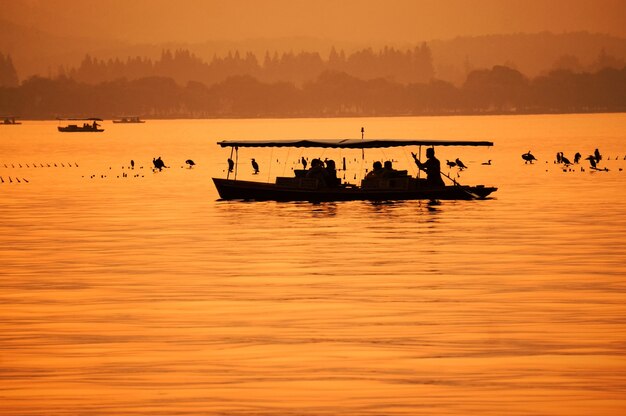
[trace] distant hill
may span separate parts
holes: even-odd
[[[294,51],[319,52],[323,59],[327,59],[332,47],[347,53],[371,46],[375,51],[386,45],[383,39],[378,45],[363,45],[318,38],[253,39],[237,42],[213,40],[198,44],[132,44],[109,39],[64,37],[51,35],[34,28],[28,28],[0,20],[0,52],[11,56],[19,77],[21,81],[35,74],[45,76],[57,74],[59,67],[72,68],[79,66],[87,54],[101,60],[132,57],[160,58],[163,49],[186,49],[205,61],[210,61],[214,55],[225,56],[229,51],[252,52],[261,63],[265,53]],[[607,35],[582,32],[559,34],[544,32],[535,34],[521,34],[495,35],[436,40],[427,42],[431,48],[436,78],[452,82],[458,85],[464,81],[471,70],[503,65],[515,68],[530,78],[546,72],[554,67],[557,61],[578,65],[585,70],[595,70],[594,64],[603,49],[606,57],[618,62],[626,61],[626,39]],[[401,49],[412,48],[421,44],[423,40],[416,40],[415,44],[386,44]],[[294,50],[290,45],[301,46]]]

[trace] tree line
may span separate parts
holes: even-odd
[[[432,55],[429,47],[424,42],[421,46],[403,51],[388,46],[376,52],[371,48],[363,49],[347,55],[343,50],[338,52],[333,46],[327,59],[323,59],[318,52],[304,52],[266,53],[261,63],[253,53],[240,54],[238,50],[223,57],[214,56],[210,62],[205,62],[188,50],[163,50],[160,59],[154,61],[143,57],[128,58],[124,61],[119,59],[100,60],[87,54],[77,68],[59,68],[58,73],[81,82],[95,84],[124,78],[131,80],[148,77],[165,77],[174,79],[179,84],[183,85],[190,81],[200,82],[206,85],[211,85],[221,82],[230,77],[240,75],[249,75],[263,82],[291,82],[298,85],[316,78],[325,71],[334,71],[345,72],[358,78],[367,79],[382,77],[402,83],[430,81],[434,74]]]
[[[592,73],[576,73],[566,70],[555,71],[530,80],[514,68],[495,66],[489,69],[471,71],[462,87],[438,80],[405,84],[383,78],[364,80],[343,72],[326,70],[315,79],[298,86],[291,82],[264,82],[249,75],[236,75],[209,86],[194,80],[180,86],[173,78],[153,76],[131,80],[121,79],[94,84],[79,82],[66,76],[51,78],[32,77],[16,87],[0,87],[0,113],[17,115],[24,118],[48,119],[60,116],[97,116],[108,118],[123,114],[135,114],[150,118],[289,117],[318,117],[408,115],[551,113],[558,112],[613,112],[626,110],[626,67],[619,69],[608,68]]]

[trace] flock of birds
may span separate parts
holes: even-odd
[[[78,163],[74,162],[68,163],[48,163],[16,164],[4,164],[4,168],[32,168],[73,167],[79,167]],[[573,158],[573,162],[565,156],[563,152],[558,152],[554,163],[558,164],[562,164],[567,168],[574,164],[578,164],[582,158],[581,154],[577,152]],[[589,161],[590,169],[600,171],[608,171],[608,168],[599,168],[598,165],[603,158],[598,149],[595,149],[594,153],[583,159]],[[462,171],[467,169],[467,165],[457,157],[454,161],[446,160],[446,164],[450,170],[455,167]],[[165,168],[169,168],[160,156],[157,158],[153,158],[153,172],[160,171]],[[11,183],[15,182],[20,183],[24,182],[29,183],[29,179],[9,176],[7,180],[0,176],[0,183]],[[521,155],[526,164],[532,164],[539,160],[529,151]],[[252,157],[251,164],[254,175],[259,174],[260,170],[258,162]],[[230,158],[228,158],[228,172],[233,173],[235,166],[235,162]],[[196,164],[191,158],[184,161],[189,169],[193,168]],[[307,160],[303,156],[301,162],[305,170],[307,166]],[[131,159],[129,169],[135,169],[135,161]],[[491,165],[492,159],[482,163],[482,165]],[[94,178],[98,176],[104,178],[108,175],[91,175],[90,178]],[[128,173],[122,173],[122,177],[129,177]],[[143,175],[136,174],[132,177],[143,177]],[[613,160],[619,160],[618,156]],[[626,161],[626,156],[622,159]],[[585,171],[582,167],[580,171]],[[609,156],[606,160],[610,160]],[[139,169],[143,169],[142,165]]]
[[[71,162],[67,163],[3,163],[4,168],[12,169],[27,168],[78,168],[79,164],[75,162]],[[0,176],[0,184],[21,183],[30,183],[30,180],[24,177],[15,175],[7,176]],[[153,158],[153,172],[159,171],[164,168],[168,168],[160,157],[156,158]],[[109,174],[92,174],[87,176],[82,175],[83,178],[108,178]],[[189,169],[193,168],[197,164],[191,159],[187,159],[185,162]],[[135,170],[135,160],[130,160],[130,166],[121,166],[122,170],[126,168]],[[132,175],[122,171],[121,176],[117,174],[117,178],[128,178]],[[138,173],[131,176],[133,177],[144,177],[144,175]],[[138,169],[143,169],[143,166],[138,166]],[[109,170],[114,169],[110,165]]]
[[[576,152],[573,159],[573,164],[571,160],[565,156],[563,152],[558,152],[556,155],[555,162],[553,163],[559,164],[563,164],[567,168],[574,164],[578,164],[582,157],[582,155],[578,152]],[[587,156],[584,160],[589,161],[590,169],[594,170],[603,171],[608,171],[608,168],[598,168],[598,165],[603,158],[597,147],[592,155]],[[522,158],[525,162],[525,164],[529,163],[531,164],[537,160],[530,150],[528,152],[521,155]],[[619,156],[614,158],[619,161]],[[626,160],[626,156],[624,156],[623,160]],[[581,172],[585,169],[581,167]],[[606,160],[610,160],[609,156]],[[621,167],[619,170],[622,171]]]

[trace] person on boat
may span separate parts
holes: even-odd
[[[307,168],[307,163],[308,163],[304,156],[301,158],[301,162],[303,166],[303,169],[306,170]]]
[[[594,155],[596,163],[599,163],[602,158],[602,157],[598,149],[596,148],[594,152]]]
[[[375,161],[373,164],[373,169],[369,172],[367,173],[366,178],[369,179],[382,177],[383,172],[384,172],[382,163],[379,161]]]
[[[234,161],[230,158],[229,157],[227,161],[228,165],[228,172],[232,173],[234,169]]]
[[[306,172],[306,178],[311,178],[318,179],[320,186],[327,186],[328,182],[329,175],[327,171],[324,166],[323,162],[319,159],[316,158],[311,161],[311,168]]]
[[[390,178],[396,176],[397,172],[393,167],[392,165],[392,161],[388,160],[384,162],[382,171],[381,176],[384,178]]]
[[[439,160],[435,157],[435,153],[434,148],[427,148],[426,153],[427,161],[423,163],[418,159],[415,153],[412,153],[415,162],[419,169],[425,171],[427,175],[427,179],[426,180],[428,185],[434,187],[445,186],[443,179],[441,178],[440,165]]]
[[[97,129],[99,126],[97,122],[97,121],[94,120],[92,126],[93,130],[97,130]]]
[[[324,163],[326,164],[325,169],[327,175],[326,179],[328,186],[334,187],[339,185],[339,179],[337,176],[336,165],[334,160],[330,159],[329,159]]]

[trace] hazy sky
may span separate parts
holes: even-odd
[[[210,40],[242,40],[250,38],[306,36],[358,42],[405,41],[411,42],[459,36],[527,32],[551,31],[556,33],[585,30],[626,37],[626,0],[360,0],[98,0],[0,0],[0,18],[17,24],[36,27],[54,34],[117,39],[134,42],[200,42]]]

